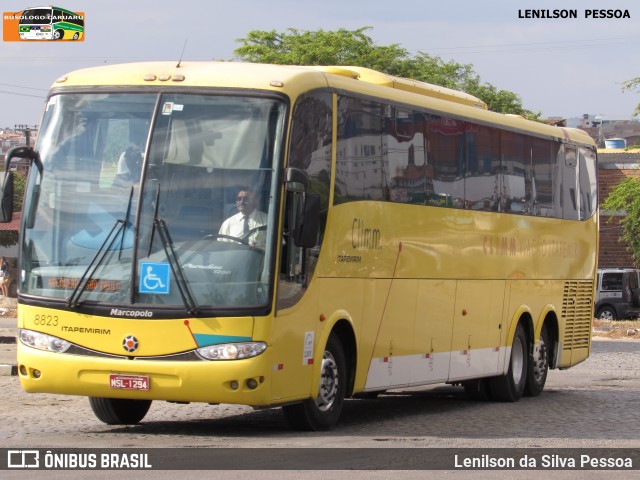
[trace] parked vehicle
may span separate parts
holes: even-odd
[[[629,268],[598,268],[595,310],[595,316],[600,319],[610,320],[636,318],[640,317],[640,270]]]

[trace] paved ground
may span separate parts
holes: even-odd
[[[16,349],[17,323],[17,319],[13,317],[9,318],[4,317],[0,317],[0,375],[10,375],[15,370],[16,358]]]

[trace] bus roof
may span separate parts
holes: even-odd
[[[84,69],[68,73],[54,83],[53,88],[79,86],[147,86],[222,87],[275,91],[285,93],[294,99],[303,92],[320,88],[332,88],[361,94],[425,108],[457,117],[488,124],[498,125],[508,129],[569,140],[590,145],[596,145],[587,133],[579,129],[561,128],[527,120],[517,115],[507,115],[489,111],[485,103],[472,95],[419,81],[397,77],[362,67],[342,66],[295,66],[234,62],[175,62],[164,61],[109,65]]]

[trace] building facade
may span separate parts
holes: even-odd
[[[600,243],[598,263],[599,267],[637,267],[631,254],[628,250],[626,242],[621,241],[622,233],[621,221],[624,217],[623,212],[612,212],[601,210],[600,215]],[[600,150],[598,155],[599,173],[599,197],[601,203],[607,198],[613,187],[628,177],[640,177],[640,150],[630,152],[614,150]]]

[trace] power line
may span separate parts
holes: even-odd
[[[37,98],[45,99],[46,97],[47,96],[33,95],[24,93],[14,92],[4,90],[0,90],[0,94],[3,94],[21,96]]]
[[[31,87],[29,87],[18,85],[4,83],[0,83],[1,86],[11,87],[15,88],[19,88],[31,90],[46,91],[44,92],[48,91],[47,89]]]

